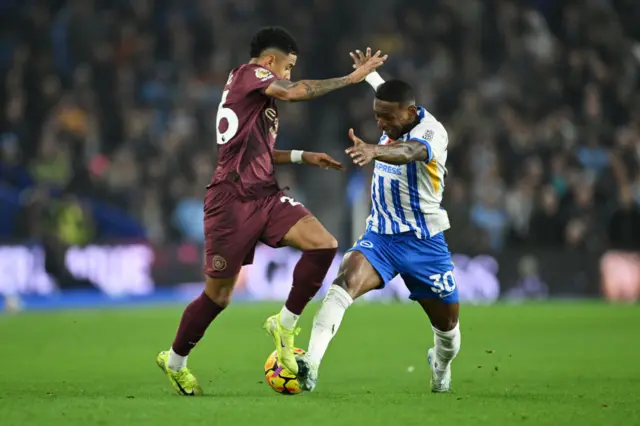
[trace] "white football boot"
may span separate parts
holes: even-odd
[[[442,371],[438,369],[438,363],[436,359],[434,347],[428,350],[428,362],[431,367],[432,373],[430,383],[431,391],[435,393],[441,393],[450,392],[451,376],[451,368],[450,364],[446,370]]]
[[[305,391],[313,391],[317,385],[318,375],[318,371],[319,367],[317,363],[312,362],[306,354],[297,358],[299,370],[298,378],[302,388]]]

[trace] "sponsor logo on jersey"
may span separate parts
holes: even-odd
[[[273,78],[273,74],[269,71],[263,68],[257,68],[255,72],[256,77],[262,81],[265,81],[269,79]]]
[[[264,113],[267,119],[273,123],[269,128],[270,133],[271,133],[274,138],[278,136],[277,135],[279,123],[276,110],[272,108],[267,108]]]
[[[274,121],[275,120],[277,116],[277,112],[272,108],[267,108],[264,113],[265,115],[270,121]]]
[[[433,139],[434,135],[434,131],[430,129],[429,129],[424,133],[423,137],[425,140],[430,142]]]
[[[376,161],[375,165],[375,169],[378,170],[392,174],[397,175],[402,175],[402,171],[401,167],[396,166]]]

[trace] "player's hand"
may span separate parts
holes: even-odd
[[[352,79],[353,83],[358,83],[364,80],[368,74],[374,71],[381,66],[382,66],[388,57],[387,55],[382,56],[380,49],[372,57],[371,52],[371,48],[366,48],[366,54],[357,49],[355,52],[349,52],[354,62],[353,67],[355,70],[350,75]]]
[[[367,47],[366,52],[366,54],[359,50],[355,50],[355,52],[349,52],[349,54],[355,64],[352,65],[353,69],[356,69],[363,65],[365,61],[371,58],[371,48]]]
[[[350,56],[354,62],[352,66],[354,70],[360,67],[372,57],[372,51],[370,47],[368,47],[364,53],[360,50],[356,50],[353,52],[349,52]]]
[[[367,144],[355,135],[354,130],[351,128],[349,131],[349,138],[353,141],[354,145],[344,151],[353,159],[353,163],[361,167],[369,163],[375,159],[376,153],[376,149],[377,145]]]
[[[305,164],[317,166],[323,169],[345,170],[342,164],[328,155],[323,153],[319,153],[311,152],[304,151],[302,155],[303,160]]]

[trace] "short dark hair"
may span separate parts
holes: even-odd
[[[379,86],[376,91],[376,98],[383,101],[392,102],[397,102],[402,104],[406,104],[415,102],[415,96],[412,87],[407,83],[403,81],[394,79],[385,82]]]
[[[279,50],[286,54],[298,54],[298,46],[294,37],[286,30],[280,27],[266,27],[263,28],[255,34],[251,42],[250,49],[250,54],[252,58],[258,58],[267,48],[274,48]]]

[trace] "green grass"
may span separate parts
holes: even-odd
[[[324,361],[317,392],[294,396],[280,396],[268,388],[262,373],[263,364],[272,347],[260,327],[263,319],[279,307],[275,305],[235,305],[221,316],[192,355],[190,363],[208,395],[199,399],[173,396],[170,385],[154,363],[156,352],[169,347],[182,309],[177,308],[36,313],[0,317],[0,425],[154,425],[163,424],[250,425],[285,424],[308,425],[624,425],[640,424],[640,308],[591,304],[564,304],[476,307],[464,307],[461,322],[463,333],[462,350],[453,367],[454,393],[436,396],[428,392],[428,370],[425,355],[433,336],[424,314],[416,305],[355,305],[349,312]],[[299,346],[306,347],[314,306],[305,314]]]

